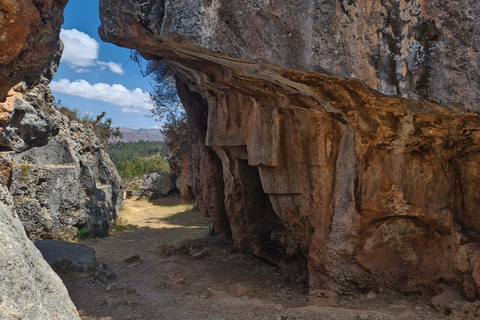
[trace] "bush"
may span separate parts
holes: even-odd
[[[77,235],[78,238],[83,239],[88,238],[90,236],[90,232],[88,228],[86,227],[84,227],[80,230],[79,231]]]

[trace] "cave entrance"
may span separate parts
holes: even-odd
[[[282,246],[277,242],[272,239],[272,233],[283,233],[287,230],[274,210],[270,199],[269,195],[264,192],[262,185],[258,168],[253,166],[249,166],[247,160],[238,159],[238,165],[243,192],[245,214],[247,223],[251,228],[254,233],[255,241],[261,250],[260,254],[266,258],[276,261],[284,256],[284,251]]]

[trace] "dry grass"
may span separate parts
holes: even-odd
[[[139,254],[147,252],[164,257],[169,255],[173,247],[187,240],[205,237],[208,233],[210,222],[208,218],[204,218],[199,211],[193,209],[193,203],[183,201],[178,197],[167,197],[152,201],[127,199],[117,219],[117,224],[111,231],[109,237],[77,240],[94,248],[100,261],[105,256],[111,257],[116,256],[119,261],[123,261],[128,254]]]

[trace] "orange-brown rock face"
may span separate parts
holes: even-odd
[[[50,67],[51,62],[58,53],[60,46],[59,37],[60,27],[63,22],[63,10],[68,0],[1,0],[0,5],[0,102],[5,101],[7,93],[12,86],[22,81],[32,84],[36,82],[41,74]]]
[[[474,111],[479,109],[479,78],[471,79],[478,71],[479,42],[477,38],[480,4],[471,2],[455,1],[313,1],[234,1],[148,2],[140,9],[126,3],[120,7],[107,0],[101,0],[102,25],[100,33],[104,39],[164,59],[175,71],[180,80],[179,91],[197,138],[192,162],[197,173],[194,190],[201,209],[211,217],[217,231],[232,236],[237,246],[284,266],[308,272],[311,287],[337,291],[393,289],[411,293],[431,290],[440,283],[446,283],[473,299],[478,296],[480,287],[480,119]],[[465,25],[464,31],[455,29],[453,25]]]

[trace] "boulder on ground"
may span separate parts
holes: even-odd
[[[164,172],[157,172],[144,175],[145,185],[140,188],[144,195],[150,199],[155,199],[173,194],[179,192],[176,188],[175,181],[171,175],[167,172],[163,171]]]
[[[63,279],[65,275],[71,276],[73,273],[82,274],[95,280],[99,280],[104,283],[107,283],[118,278],[111,268],[104,263],[96,260],[95,252],[94,249],[83,244],[45,239],[47,240],[36,240],[34,243],[41,253],[43,257],[57,273]]]

